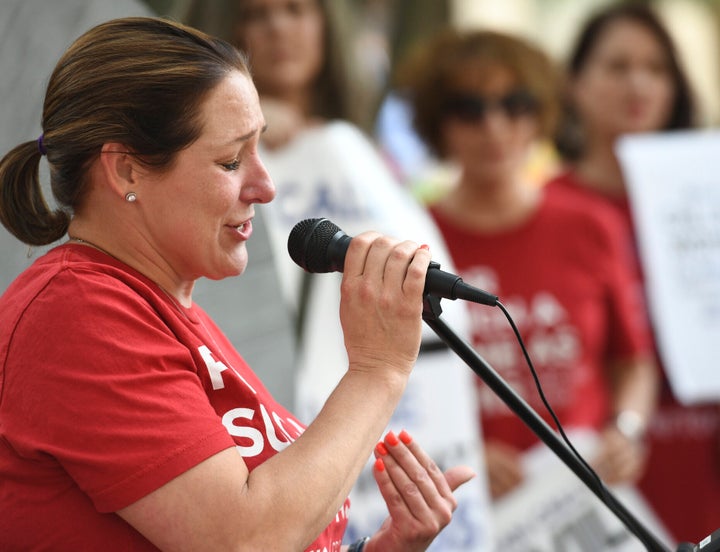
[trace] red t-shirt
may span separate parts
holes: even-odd
[[[720,404],[685,406],[676,401],[666,376],[664,377],[660,403],[648,429],[648,440],[650,451],[647,467],[639,486],[644,495],[669,530],[678,541],[698,542],[720,527]],[[595,191],[572,171],[565,171],[553,179],[548,185],[553,191],[558,189],[573,193],[596,206],[610,206],[625,219],[627,224],[632,227],[632,210],[626,195],[610,197]],[[636,240],[631,236],[630,245],[637,256]],[[658,363],[662,368],[662,363],[658,356]]]
[[[626,359],[644,354],[648,347],[647,325],[639,287],[622,246],[622,226],[617,218],[588,214],[560,194],[543,193],[540,206],[530,219],[516,228],[494,233],[481,233],[460,227],[436,210],[431,210],[445,238],[456,267],[465,282],[497,295],[517,324],[539,377],[545,395],[564,427],[600,429],[609,418],[609,388],[606,367],[608,361]],[[481,356],[554,428],[553,422],[542,403],[518,342],[501,310],[470,303],[472,341]],[[478,379],[480,419],[485,439],[501,441],[524,450],[539,441],[537,437]]]
[[[274,399],[221,332],[199,307],[181,308],[150,280],[123,264],[98,251],[82,245],[70,244],[55,248],[19,276],[0,299],[0,549],[7,550],[46,548],[57,550],[154,550],[154,546],[113,512],[126,507],[211,456],[234,445],[250,470],[295,441],[305,427]],[[346,524],[347,502],[337,518],[308,550],[339,550]]]

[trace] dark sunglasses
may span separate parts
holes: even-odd
[[[533,94],[526,90],[518,89],[498,98],[485,97],[478,95],[462,93],[454,94],[446,101],[443,110],[446,116],[472,123],[480,122],[490,110],[501,110],[504,114],[513,119],[526,115],[536,114],[539,109],[539,102]]]

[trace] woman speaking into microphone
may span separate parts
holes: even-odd
[[[353,552],[425,550],[450,519],[456,503],[452,491],[474,475],[470,468],[456,467],[443,474],[406,431],[380,437],[412,371],[420,343],[423,287],[431,253],[413,242],[401,242],[370,232],[353,238],[345,259],[340,316],[349,360],[347,371],[315,420],[306,427],[272,398],[239,353],[192,298],[194,282],[203,277],[216,280],[241,274],[245,270],[255,204],[271,202],[276,191],[258,155],[258,142],[266,125],[244,57],[229,44],[184,26],[160,19],[130,18],[104,22],[77,39],[62,56],[48,82],[39,138],[20,143],[0,160],[0,220],[10,233],[31,246],[62,241],[20,275],[0,297],[0,546],[3,550],[52,549],[94,550],[347,550],[342,543],[348,512],[348,492],[371,453],[377,456],[374,473],[391,515],[375,534],[349,545]],[[47,158],[55,210],[43,198],[37,167]]]

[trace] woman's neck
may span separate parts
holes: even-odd
[[[539,188],[519,179],[509,182],[481,183],[469,181],[463,176],[457,186],[450,191],[438,205],[438,209],[462,226],[474,230],[486,232],[502,231],[518,226],[524,222],[537,210],[541,196]]]
[[[604,195],[614,197],[622,197],[626,194],[625,183],[622,168],[614,151],[614,141],[609,140],[604,143],[590,145],[581,159],[575,163],[575,170],[587,186]]]
[[[260,93],[261,100],[264,102],[270,102],[282,104],[291,109],[304,119],[306,120],[312,117],[313,105],[313,98],[312,91],[301,88],[288,89],[264,93]]]
[[[103,227],[87,223],[83,220],[76,217],[71,221],[68,231],[68,238],[72,242],[98,250],[133,268],[154,282],[168,295],[172,297],[174,301],[188,308],[192,305],[192,293],[194,286],[194,280],[186,281],[180,281],[169,265],[165,266],[152,260],[153,255],[146,250],[147,255],[142,253],[146,242],[144,238],[138,235],[136,240],[118,241],[115,236],[104,232]],[[126,236],[133,235],[133,231],[119,232],[117,233]],[[128,242],[136,245],[128,246]]]

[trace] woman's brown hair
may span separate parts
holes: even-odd
[[[671,130],[691,128],[695,123],[695,103],[687,77],[681,65],[672,37],[654,11],[644,3],[636,2],[614,4],[596,12],[585,22],[578,35],[567,64],[567,74],[569,79],[575,79],[583,72],[606,30],[616,23],[622,21],[630,21],[647,29],[656,39],[665,55],[674,89],[674,99],[668,119],[663,127],[656,130]],[[569,97],[565,99],[563,108],[564,112],[555,140],[559,153],[568,160],[574,160],[582,158],[584,147],[580,122]]]
[[[538,105],[537,114],[540,135],[552,136],[558,113],[558,82],[556,68],[548,56],[538,48],[519,38],[495,31],[465,31],[446,29],[416,50],[402,66],[398,74],[399,88],[408,94],[414,110],[414,125],[419,135],[438,156],[443,157],[445,153],[441,128],[446,115],[445,106],[454,94],[453,83],[471,65],[498,65],[511,71],[517,79],[517,84],[534,97]]]
[[[45,245],[59,239],[66,233],[72,213],[83,201],[88,166],[99,154],[104,143],[111,142],[123,143],[142,163],[159,172],[171,166],[176,154],[196,140],[202,130],[199,113],[203,99],[229,72],[237,70],[249,74],[244,56],[230,44],[183,25],[162,19],[137,17],[113,20],[96,26],[76,40],[58,62],[50,78],[43,107],[41,140],[32,140],[18,145],[0,160],[0,222],[22,242],[32,245]],[[38,171],[39,162],[43,154],[47,154],[52,192],[58,209],[51,209],[43,196]]]
[[[353,66],[349,62],[351,53],[349,41],[351,34],[347,26],[351,13],[345,2],[338,0],[313,0],[317,5],[324,23],[323,52],[323,64],[313,86],[313,99],[310,115],[326,119],[342,119],[350,121],[361,126],[367,126],[367,115]],[[248,5],[247,0],[218,0],[212,3],[205,0],[191,0],[184,18],[188,24],[221,37],[247,53],[252,71],[252,54],[247,52],[243,34]],[[258,92],[263,95],[264,91],[259,88]]]

